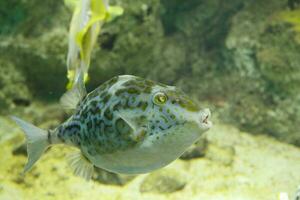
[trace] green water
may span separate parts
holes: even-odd
[[[56,146],[50,149],[26,176],[22,175],[23,166],[26,162],[26,150],[23,133],[10,119],[8,115],[16,115],[38,126],[46,129],[55,127],[68,118],[72,112],[66,112],[59,106],[59,99],[65,91],[67,81],[66,74],[66,58],[68,47],[68,32],[72,11],[62,0],[30,0],[19,1],[1,0],[0,5],[0,156],[0,200],[25,199],[99,199],[104,200],[151,199],[179,199],[274,200],[287,193],[292,198],[300,184],[300,8],[298,0],[255,0],[247,2],[240,0],[190,0],[186,1],[172,0],[113,0],[112,4],[121,6],[124,10],[123,15],[104,25],[93,53],[87,87],[89,92],[115,75],[130,74],[181,87],[187,94],[212,111],[214,127],[195,145],[180,158],[165,168],[152,173],[134,176],[116,175],[97,168],[92,181],[88,182],[74,176],[64,157],[73,150],[65,146]]]

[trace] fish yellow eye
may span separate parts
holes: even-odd
[[[158,105],[162,105],[166,103],[167,99],[168,99],[166,94],[161,92],[159,92],[155,94],[153,100],[154,103]]]

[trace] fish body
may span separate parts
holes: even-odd
[[[177,158],[191,145],[198,140],[201,135],[213,125],[209,122],[210,113],[208,109],[201,110],[189,97],[180,90],[173,86],[169,86],[134,76],[125,75],[115,77],[105,83],[84,97],[78,104],[74,113],[69,119],[54,130],[48,131],[47,140],[48,144],[55,144],[62,143],[74,146],[80,149],[81,155],[80,159],[86,161],[86,165],[99,167],[112,172],[130,174],[146,173],[162,167],[168,164]],[[79,161],[79,156],[74,156],[73,165],[78,166]],[[84,170],[76,169],[81,172],[79,174],[86,176]],[[19,119],[15,120],[23,127]],[[88,176],[93,173],[89,171]]]

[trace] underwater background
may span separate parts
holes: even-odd
[[[93,52],[87,85],[89,92],[115,75],[130,74],[177,86],[199,102],[201,106],[211,108],[214,126],[204,137],[180,158],[165,168],[144,175],[128,176],[115,174],[98,169],[90,182],[74,176],[64,157],[72,150],[64,146],[57,146],[48,151],[26,176],[21,175],[27,159],[23,133],[8,116],[15,115],[46,129],[53,128],[68,118],[69,114],[60,108],[59,99],[65,91],[67,82],[66,59],[68,47],[68,33],[72,10],[66,0],[0,0],[0,7],[0,187],[0,200],[37,199],[95,199],[108,200],[147,199],[196,200],[209,199],[274,200],[287,193],[291,200],[300,184],[300,5],[299,0],[233,0],[229,1],[221,0],[115,0],[110,3],[124,8],[123,15],[104,25]]]

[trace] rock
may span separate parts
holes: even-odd
[[[23,78],[25,78],[27,83],[22,86],[30,85],[30,92],[46,99],[52,98],[57,98],[65,91],[66,77],[66,66],[65,64],[67,48],[67,34],[68,24],[72,15],[63,4],[62,0],[56,1],[46,0],[42,5],[36,0],[32,1],[8,3],[1,3],[1,8],[7,6],[7,9],[12,11],[15,15],[3,16],[7,21],[5,22],[11,22],[10,27],[8,23],[7,32],[14,32],[2,39],[0,43],[0,50],[1,56],[17,67],[17,73],[15,74],[22,72]],[[57,83],[55,84],[48,84],[50,83]]]
[[[106,170],[98,168],[95,168],[93,179],[93,180],[103,184],[112,185],[117,185],[122,186],[126,184],[135,178],[135,175],[126,175],[118,174],[106,171]]]
[[[188,149],[180,156],[180,159],[184,160],[188,160],[196,158],[199,158],[204,156],[206,152],[208,144],[207,141],[206,137],[202,138]]]
[[[24,76],[13,63],[5,59],[0,59],[0,111],[2,114],[7,113],[17,106],[28,106],[29,102],[30,102],[31,96],[28,88],[25,83],[25,78]]]
[[[299,57],[296,52],[300,51],[300,44],[298,26],[294,19],[298,17],[299,11],[286,10],[287,2],[275,0],[269,0],[265,1],[253,1],[246,4],[232,19],[232,24],[226,38],[226,60],[230,61],[227,66],[231,71],[235,71],[236,82],[240,83],[237,87],[233,84],[230,88],[231,92],[235,91],[235,95],[229,96],[227,100],[230,104],[229,108],[225,113],[230,117],[223,116],[224,119],[246,131],[256,133],[264,133],[286,142],[299,145],[300,136],[297,134],[300,127],[298,118],[299,112],[299,88],[300,78]],[[252,15],[253,11],[257,14]]]
[[[294,9],[298,7],[300,3],[300,1],[298,0],[288,0],[288,4],[289,8],[293,10]]]
[[[145,193],[170,193],[182,190],[185,186],[186,185],[186,181],[183,175],[182,175],[178,172],[174,170],[168,170],[164,169],[166,170],[161,170],[154,172],[150,174],[145,178],[141,184],[140,188],[140,192]]]
[[[27,156],[27,146],[24,142],[23,144],[21,144],[13,148],[12,154],[15,155],[20,155]]]
[[[20,200],[24,199],[22,193],[23,192],[15,188],[8,185],[2,184],[0,184],[0,199],[7,200]]]
[[[297,42],[297,32],[293,30],[293,24],[285,22],[281,20],[274,20],[273,24],[268,24],[265,29],[260,38],[261,45],[257,52],[257,59],[262,74],[265,78],[273,83],[277,89],[292,96],[300,90],[298,86],[300,83],[300,70],[297,63],[299,63],[300,59],[296,52],[300,51],[300,40]],[[287,15],[286,13],[284,14],[278,13],[277,15],[281,16]]]
[[[228,166],[232,165],[233,161],[234,161],[235,153],[234,147],[230,146],[219,146],[215,144],[211,143],[210,143],[206,152],[205,157],[212,161],[223,165]]]
[[[0,122],[1,126],[0,131],[0,145],[5,144],[7,145],[7,143],[10,144],[20,144],[23,138],[21,136],[23,135],[18,131],[20,130],[16,125],[10,118],[3,116],[0,115]],[[10,151],[11,153],[11,150]]]

